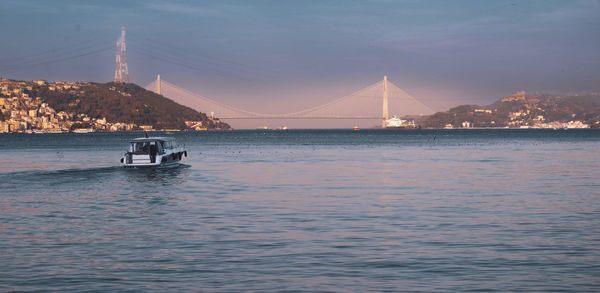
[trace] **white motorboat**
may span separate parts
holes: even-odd
[[[153,167],[171,165],[177,164],[181,161],[183,156],[187,156],[187,150],[176,142],[174,138],[170,137],[144,137],[134,139],[130,142],[129,149],[120,160],[122,167]]]
[[[401,119],[397,116],[393,116],[392,118],[385,120],[385,128],[388,129],[417,129],[417,127],[414,121],[415,120],[407,120]]]

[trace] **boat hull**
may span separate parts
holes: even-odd
[[[137,156],[133,154],[127,153],[121,159],[121,163],[122,167],[127,168],[147,168],[169,166],[179,165],[183,157],[187,157],[187,151],[183,150],[158,155],[153,159],[148,155],[141,155]]]
[[[397,127],[385,127],[385,129],[392,130],[416,130],[420,128],[416,127],[406,127],[401,126]]]

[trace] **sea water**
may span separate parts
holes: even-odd
[[[366,130],[293,130],[279,131],[184,132],[172,134],[151,134],[175,136],[189,151],[178,168],[124,169],[118,166],[129,140],[142,135],[134,133],[54,134],[20,134],[0,135],[0,291],[208,291],[212,292],[255,291],[359,292],[370,291],[441,291],[458,292],[505,291],[509,292],[554,291],[577,292],[600,291],[600,130],[426,130],[404,131]]]

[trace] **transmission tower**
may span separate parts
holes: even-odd
[[[125,33],[125,29],[123,25],[122,27],[121,36],[116,45],[117,49],[116,54],[116,66],[114,80],[115,83],[129,83],[129,79],[127,61],[126,52]]]

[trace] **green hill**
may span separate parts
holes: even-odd
[[[202,125],[208,129],[232,129],[229,125],[216,119],[211,119],[205,114],[180,104],[134,84],[127,84],[78,82],[76,86],[65,87],[58,83],[49,83],[41,85],[36,85],[28,92],[31,97],[41,97],[44,102],[58,111],[86,114],[92,118],[106,118],[108,122],[116,123],[117,122],[134,123],[138,125],[151,125],[156,129],[186,129],[185,121],[202,121]]]

